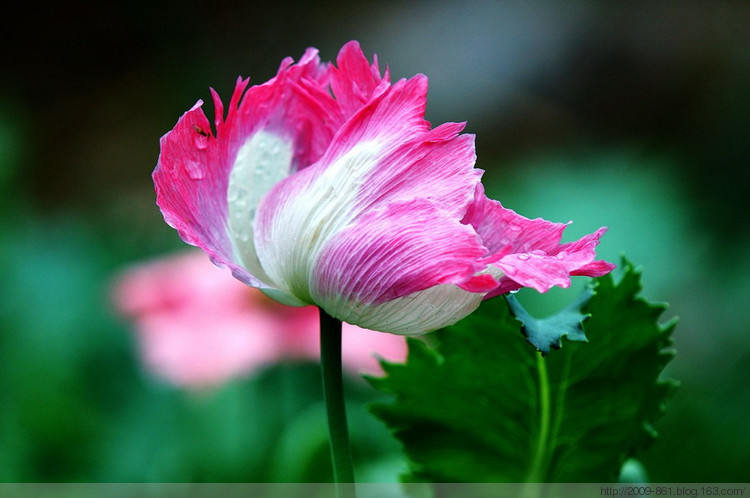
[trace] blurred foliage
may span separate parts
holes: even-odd
[[[743,482],[750,467],[750,389],[750,308],[749,217],[745,216],[750,171],[749,10],[747,2],[542,3],[522,6],[513,2],[323,2],[279,1],[270,6],[247,2],[125,2],[114,0],[93,5],[75,1],[39,10],[34,3],[19,4],[3,31],[7,39],[19,41],[0,55],[4,76],[0,81],[0,481],[141,481],[326,479],[327,466],[319,416],[318,372],[313,365],[282,365],[210,393],[185,393],[166,387],[142,372],[129,326],[113,316],[108,300],[111,275],[127,263],[183,246],[155,208],[150,174],[159,152],[158,138],[212,86],[226,96],[240,73],[257,82],[269,78],[285,55],[299,56],[307,46],[318,46],[326,60],[347,40],[357,38],[400,78],[423,70],[431,79],[428,116],[433,122],[468,120],[468,131],[477,134],[478,166],[487,170],[487,193],[525,216],[575,222],[566,233],[568,240],[606,224],[610,228],[598,250],[603,258],[617,262],[622,251],[643,266],[644,296],[669,301],[681,324],[674,338],[678,355],[666,371],[683,382],[657,428],[661,436],[641,460],[652,482]],[[396,479],[402,456],[386,432],[360,406],[377,394],[354,379],[348,387],[360,480]],[[516,296],[537,317],[552,313],[573,301],[587,279],[579,278],[571,291],[556,289],[543,296],[524,290]]]
[[[91,229],[72,218],[59,217],[53,220],[17,219],[11,231],[2,232],[0,258],[4,263],[1,285],[0,334],[0,480],[14,482],[277,482],[324,482],[330,479],[329,451],[318,364],[284,364],[268,369],[248,380],[241,380],[209,392],[183,392],[152,379],[139,367],[135,342],[124,324],[112,316],[108,299],[113,260]],[[359,379],[350,379],[347,386],[353,445],[362,478],[374,482],[394,481],[400,462],[388,458],[398,450],[385,428],[364,411],[364,404],[376,398],[375,392]]]
[[[573,150],[557,150],[525,156],[510,167],[511,173],[500,180],[496,178],[497,168],[491,170],[488,190],[505,205],[529,217],[541,217],[560,222],[573,221],[565,232],[565,239],[573,240],[602,226],[610,228],[596,251],[600,258],[616,262],[624,252],[633,261],[643,262],[645,292],[651,296],[663,295],[676,285],[686,285],[696,276],[683,269],[696,267],[709,249],[709,239],[698,231],[705,230],[696,222],[695,209],[682,194],[681,179],[671,172],[675,170],[675,160],[663,154],[659,155],[624,147],[603,149],[587,147]]]

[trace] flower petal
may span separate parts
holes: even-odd
[[[311,285],[311,298],[320,306],[333,316],[357,325],[364,326],[360,321],[369,308],[439,285],[449,284],[462,285],[478,279],[479,283],[486,282],[486,275],[474,277],[487,266],[481,259],[488,252],[473,229],[425,199],[416,199],[409,202],[394,203],[368,213],[327,241],[315,262]],[[434,306],[429,312],[443,314],[442,310]],[[492,281],[490,289],[496,287],[497,281]],[[370,324],[365,327],[384,330]]]
[[[262,196],[283,177],[309,165],[321,156],[343,119],[334,100],[327,91],[328,66],[320,64],[316,50],[309,48],[298,64],[293,64],[291,59],[284,60],[277,75],[266,83],[246,89],[248,81],[239,79],[231,99],[226,120],[222,116],[224,105],[212,90],[217,115],[215,119],[216,135],[212,135],[210,126],[198,103],[180,119],[174,129],[162,138],[162,151],[153,175],[157,193],[157,203],[161,208],[166,221],[177,230],[186,242],[201,247],[217,265],[230,267],[237,278],[252,286],[264,288],[288,304],[302,304],[295,299],[278,292],[258,262],[253,243],[253,225],[256,206]]]
[[[421,335],[455,323],[464,318],[478,308],[482,301],[484,294],[466,291],[454,285],[445,284],[439,285],[380,304],[362,309],[357,316],[357,320],[360,327],[388,332],[392,334],[405,335]]]
[[[387,69],[381,78],[376,56],[371,65],[364,55],[357,41],[350,41],[342,47],[337,58],[337,67],[331,68],[331,87],[338,103],[347,117],[351,116],[374,97],[379,95],[389,87],[390,76]]]
[[[329,66],[320,62],[317,50],[308,49],[298,63],[294,65],[291,58],[286,58],[282,63],[276,76],[263,84],[250,87],[241,99],[235,93],[223,129],[216,130],[218,135],[224,133],[229,136],[223,137],[234,153],[257,132],[262,130],[283,140],[292,142],[294,154],[290,170],[296,171],[314,163],[323,154],[335,132],[343,122],[338,106],[328,91]],[[232,163],[235,154],[231,154],[226,158]]]
[[[317,164],[278,183],[261,201],[255,228],[259,259],[272,281],[304,302],[315,302],[310,289],[310,278],[317,255],[328,240],[372,210],[403,201],[423,198],[440,205],[441,210],[459,220],[473,196],[482,171],[474,169],[474,140],[472,135],[458,136],[463,124],[449,123],[431,130],[423,117],[427,86],[425,77],[418,76],[407,81],[401,80],[382,95],[373,99],[344,125],[334,138],[328,150]]]
[[[162,137],[159,161],[153,174],[158,204],[167,223],[176,229],[185,242],[202,248],[217,264],[230,267],[237,278],[251,285],[263,285],[233,260],[232,244],[226,229],[227,208],[226,195],[228,172],[216,154],[215,140],[210,134],[210,125],[201,108],[201,100],[196,105],[179,119],[174,129]]]
[[[483,187],[479,184],[476,191],[475,202],[469,207],[463,221],[473,226],[490,252],[489,260],[505,274],[499,286],[487,294],[487,298],[524,287],[531,287],[541,292],[547,292],[552,286],[569,287],[571,275],[600,276],[612,270],[615,266],[604,261],[595,261],[595,248],[601,236],[607,231],[605,227],[572,243],[560,244],[563,232],[567,224],[549,222],[540,218],[528,219],[503,206],[497,201],[489,199],[484,195]]]
[[[613,269],[615,265],[602,261],[595,261],[595,248],[601,236],[608,230],[604,227],[591,234],[587,235],[572,243],[559,245],[548,252],[540,249],[534,249],[527,253],[519,253],[507,255],[495,264],[502,269],[508,278],[520,286],[531,287],[541,292],[545,292],[555,285],[566,288],[570,285],[570,275],[576,275],[597,276],[605,274]]]
[[[447,284],[434,286],[399,298],[376,305],[362,308],[355,317],[359,327],[401,335],[420,335],[454,324],[477,309],[483,299],[483,293],[469,292],[455,285]]]
[[[500,202],[487,198],[482,184],[477,184],[474,201],[469,207],[463,221],[472,225],[480,236],[490,252],[494,254],[503,251],[511,253],[529,252],[536,249],[547,251],[555,250],[567,224],[550,222],[541,218],[531,219],[518,215],[515,211],[503,207]]]

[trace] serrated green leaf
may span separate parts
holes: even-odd
[[[640,299],[640,273],[625,261],[623,275],[617,283],[610,275],[595,280],[594,293],[581,311],[591,317],[583,324],[589,343],[567,341],[561,351],[545,357],[523,339],[520,323],[512,316],[504,299],[487,300],[478,311],[457,324],[434,333],[434,347],[415,339],[409,340],[409,354],[406,364],[383,363],[385,377],[368,379],[377,389],[395,395],[392,402],[373,405],[371,411],[388,425],[401,442],[410,461],[410,473],[404,480],[439,482],[614,482],[622,463],[655,439],[653,425],[664,409],[664,404],[675,383],[658,379],[661,372],[673,355],[667,349],[675,321],[661,326],[658,321],[666,306]]]
[[[560,349],[563,336],[572,341],[587,342],[582,322],[589,316],[581,311],[582,307],[586,305],[594,292],[587,288],[576,301],[561,311],[549,317],[542,319],[535,318],[529,314],[515,297],[511,295],[506,298],[511,312],[522,324],[522,331],[528,341],[538,350],[547,355],[551,349]]]

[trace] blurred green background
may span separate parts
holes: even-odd
[[[485,169],[488,194],[526,216],[576,222],[567,231],[568,240],[604,225],[611,227],[600,247],[601,257],[617,262],[622,252],[644,269],[645,297],[672,303],[668,315],[681,317],[674,341],[678,354],[666,372],[683,383],[657,428],[662,437],[640,457],[652,482],[745,482],[750,480],[750,337],[750,280],[748,194],[750,169],[750,4],[743,2],[341,2],[147,2],[140,0],[23,7],[21,14],[5,18],[0,87],[0,480],[34,482],[314,481],[328,479],[326,436],[316,364],[279,365],[210,393],[185,393],[149,376],[139,363],[130,324],[116,315],[109,301],[113,275],[127,264],[184,247],[156,208],[150,175],[159,153],[158,140],[199,97],[209,101],[209,85],[227,98],[239,74],[261,83],[273,75],[283,56],[299,57],[307,46],[318,46],[323,60],[333,59],[342,43],[357,38],[368,55],[375,52],[397,79],[422,72],[431,78],[427,117],[434,123],[468,120],[467,131],[477,135],[478,167]],[[354,377],[347,386],[359,480],[392,482],[402,468],[398,445],[361,406],[377,394]],[[519,296],[540,313],[553,311],[577,293],[559,290],[543,296],[524,291]]]

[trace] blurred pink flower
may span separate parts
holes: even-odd
[[[149,370],[178,386],[196,388],[218,385],[235,377],[247,375],[264,366],[283,360],[319,359],[318,312],[316,306],[290,307],[277,303],[258,290],[228,277],[199,251],[183,253],[139,264],[127,270],[117,279],[114,291],[114,303],[119,312],[134,322],[142,358]],[[344,367],[354,372],[376,373],[380,371],[377,356],[390,360],[402,360],[406,355],[405,339],[400,336],[375,332],[344,323],[342,358]]]

